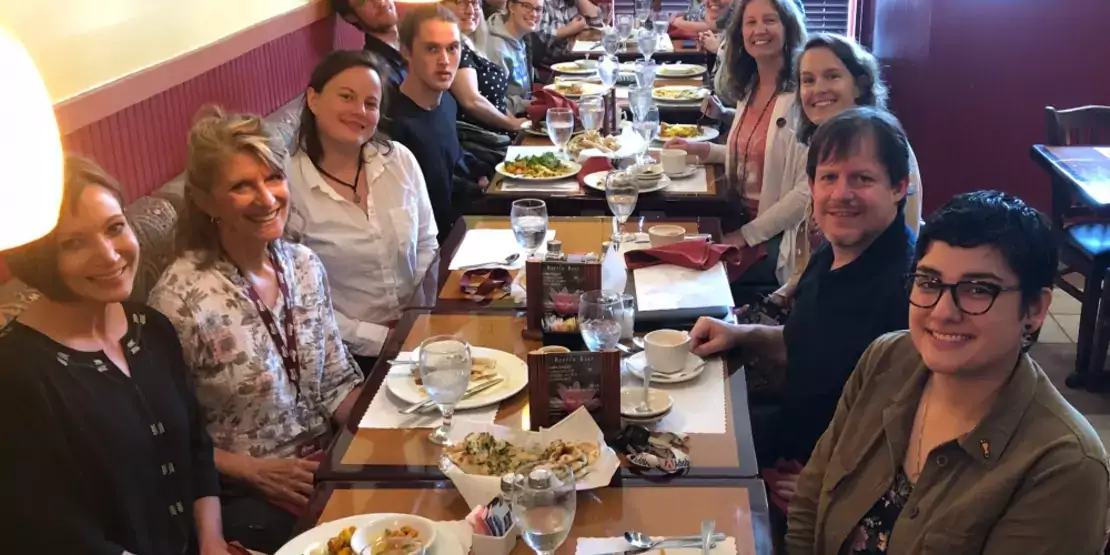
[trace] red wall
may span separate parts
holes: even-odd
[[[1089,104],[1110,104],[1110,0],[875,0],[863,21],[873,21],[871,32],[873,50],[883,63],[892,89],[892,109],[904,124],[921,166],[926,211],[935,209],[956,193],[993,187],[1016,194],[1046,211],[1050,205],[1048,177],[1029,159],[1030,145],[1044,142],[1044,106],[1071,107]]]

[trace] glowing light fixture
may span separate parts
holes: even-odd
[[[5,107],[7,120],[0,132],[0,191],[0,250],[28,243],[50,232],[56,224],[62,199],[63,177],[63,156],[60,138],[51,100],[39,73],[25,48],[6,30],[0,27],[0,75],[4,76],[5,83],[0,89],[0,105]]]

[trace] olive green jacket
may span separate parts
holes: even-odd
[[[969,434],[933,449],[890,537],[888,551],[891,555],[940,554],[1037,555],[1094,555],[1103,551],[1110,503],[1110,480],[1104,447],[1088,422],[1065,401],[1033,359],[1023,354],[1011,379],[1004,385],[988,414]],[[865,352],[844,389],[834,419],[818,443],[801,476],[790,509],[786,541],[788,555],[836,555],[861,519],[891,486],[897,465],[902,464],[922,391],[929,374],[907,331],[880,336]]]

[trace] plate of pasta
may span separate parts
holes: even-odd
[[[708,96],[709,90],[695,86],[675,85],[673,86],[654,87],[652,95],[655,100],[666,102],[684,103],[689,102],[697,102]]]
[[[561,159],[553,152],[546,152],[542,154],[519,156],[512,160],[507,160],[497,165],[495,169],[500,174],[508,178],[526,181],[553,181],[573,177],[580,171],[581,167],[578,163]]]
[[[701,142],[710,141],[718,137],[720,133],[718,129],[711,127],[689,124],[669,124],[664,122],[660,124],[660,130],[656,141],[665,142],[671,139],[679,138],[691,142]]]

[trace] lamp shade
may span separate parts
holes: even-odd
[[[0,235],[0,251],[33,241],[50,232],[56,224],[62,199],[63,179],[63,153],[51,99],[33,62],[22,44],[4,29],[0,27],[0,73],[4,78],[4,84],[0,89],[0,106],[5,106],[5,123],[0,133]]]

